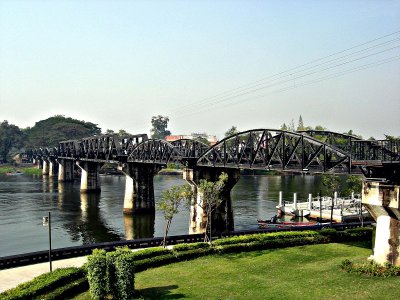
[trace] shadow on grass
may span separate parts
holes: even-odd
[[[358,242],[343,242],[342,244],[348,245],[349,246],[363,248],[367,249],[371,249],[371,252],[373,247],[372,245],[372,241],[360,241]]]
[[[136,299],[180,299],[185,298],[187,297],[183,294],[171,294],[171,291],[178,288],[178,286],[176,285],[170,285],[166,286],[162,286],[147,288],[137,290],[137,294],[135,298]]]

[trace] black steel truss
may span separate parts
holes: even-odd
[[[179,163],[189,167],[200,166],[216,166],[234,168],[271,169],[316,172],[349,172],[359,168],[365,172],[366,168],[372,168],[395,163],[400,166],[400,141],[384,140],[362,140],[358,137],[329,131],[317,131],[313,130],[297,132],[269,129],[256,129],[241,132],[226,138],[210,148],[205,144],[197,140],[187,139],[178,140],[170,143],[163,140],[148,139],[146,134],[135,135],[123,137],[108,135],[95,136],[78,140],[63,141],[55,148],[42,148],[29,150],[25,153],[28,158],[86,160],[102,162],[134,162],[158,164],[165,165],[170,162]]]
[[[222,140],[197,159],[196,165],[203,166],[261,169],[273,169],[315,172],[326,172],[330,171],[341,172],[350,172],[351,168],[351,162],[350,155],[342,150],[303,134],[279,130],[263,129],[256,129],[239,133]]]
[[[164,140],[154,139],[149,139],[139,144],[133,149],[128,158],[128,162],[132,162],[149,163],[166,165],[166,164],[171,162],[183,164],[187,166],[192,166],[196,159],[206,152],[209,147],[205,144],[199,141],[190,139],[181,139],[170,143]]]

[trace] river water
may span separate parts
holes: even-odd
[[[55,179],[41,176],[27,175],[8,176],[0,174],[0,257],[10,255],[48,249],[48,227],[43,225],[42,218],[51,212],[51,221],[52,247],[57,248],[102,242],[147,237],[158,237],[163,235],[164,219],[162,213],[157,210],[155,215],[126,216],[122,214],[125,183],[125,176],[101,176],[101,193],[96,195],[90,194],[80,194],[79,180],[72,183],[60,183]],[[299,200],[306,200],[309,193],[316,195],[321,188],[321,178],[317,176],[242,176],[232,191],[232,201],[235,230],[258,228],[256,220],[260,218],[270,218],[275,214],[279,191],[283,191],[283,198],[290,201],[293,197],[293,192],[297,192]],[[162,191],[174,185],[180,185],[186,183],[180,176],[168,175],[156,175],[154,179],[155,202],[159,202]],[[184,208],[173,219],[169,235],[188,234],[189,226],[189,210]]]

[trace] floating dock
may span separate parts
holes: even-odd
[[[351,197],[338,198],[336,192],[334,197],[315,197],[314,199],[310,193],[307,201],[297,201],[297,193],[294,193],[293,198],[293,202],[283,201],[282,196],[282,192],[279,192],[279,205],[275,207],[278,209],[278,216],[280,211],[283,214],[292,215],[298,217],[306,217],[309,219],[313,219],[332,220],[340,223],[345,222],[358,221],[371,218],[370,214],[362,205],[361,200],[358,195],[356,197],[353,193]]]

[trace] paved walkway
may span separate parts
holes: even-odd
[[[49,272],[49,263],[47,262],[45,263],[40,263],[32,265],[25,266],[2,270],[0,270],[0,292],[10,289],[15,287],[21,283],[29,281],[38,276],[44,273]],[[52,264],[53,270],[58,268],[73,267],[80,267],[86,262],[87,256],[72,258],[68,259],[53,261]]]

